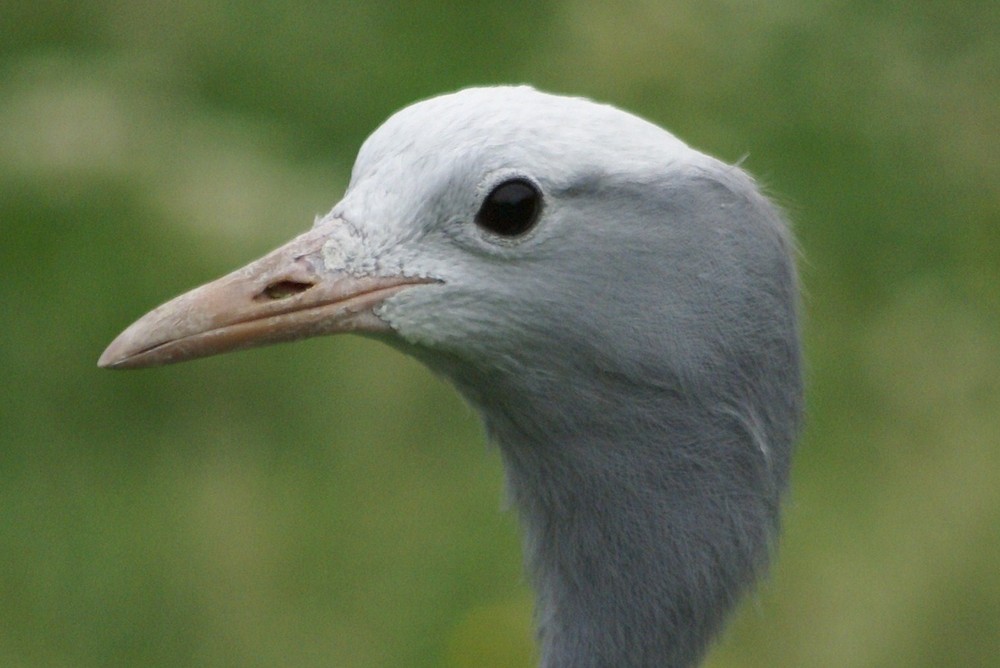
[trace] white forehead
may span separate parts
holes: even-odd
[[[529,87],[471,88],[413,104],[394,114],[365,141],[358,155],[345,196],[323,220],[336,219],[342,222],[332,228],[324,252],[329,267],[351,266],[356,273],[397,272],[434,262],[428,247],[418,253],[402,241],[453,221],[471,219],[487,189],[514,175],[533,179],[550,193],[584,194],[609,182],[642,185],[662,182],[673,170],[710,160],[656,125],[613,107],[583,99],[541,93]],[[454,262],[454,255],[438,258],[438,264]]]
[[[361,148],[352,175],[352,184],[377,175],[397,177],[438,168],[462,169],[467,172],[486,172],[492,169],[510,168],[531,170],[539,180],[557,179],[587,170],[617,171],[652,162],[666,168],[673,162],[689,160],[698,154],[662,128],[618,109],[581,98],[555,96],[522,86],[473,88],[419,102],[397,112],[370,136]]]

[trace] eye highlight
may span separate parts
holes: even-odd
[[[535,184],[525,178],[513,178],[499,184],[487,195],[475,217],[475,223],[482,228],[497,235],[510,238],[522,235],[532,228],[537,221],[541,208],[542,199],[541,194]]]

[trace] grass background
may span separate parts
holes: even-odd
[[[809,404],[780,555],[770,580],[743,606],[709,660],[709,666],[987,666],[996,662],[1000,630],[1000,20],[994,0],[622,2],[556,1],[369,3],[0,0],[0,373],[0,666],[531,666],[531,593],[523,582],[515,517],[499,508],[503,474],[473,415],[448,387],[404,356],[361,339],[316,340],[139,373],[98,372],[95,359],[115,334],[152,306],[264,253],[307,227],[339,198],[359,144],[389,113],[411,101],[473,84],[516,82],[610,101],[664,125],[698,148],[748,167],[790,211],[802,246]]]

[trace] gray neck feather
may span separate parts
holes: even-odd
[[[778,497],[785,483],[785,472],[776,473],[735,417],[712,413],[711,407],[692,405],[676,394],[661,395],[662,409],[656,413],[672,418],[648,422],[649,411],[627,410],[649,399],[634,395],[624,397],[614,420],[602,420],[608,411],[591,411],[592,418],[575,429],[546,429],[544,437],[494,413],[490,428],[501,445],[511,494],[522,514],[527,561],[538,593],[537,611],[543,667],[688,666],[696,663],[722,623],[725,614],[765,564],[777,523]],[[620,425],[628,425],[628,434],[615,434]]]

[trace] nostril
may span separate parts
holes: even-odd
[[[283,280],[269,285],[259,294],[255,297],[255,301],[272,300],[284,299],[301,293],[311,288],[315,284],[288,280]]]

